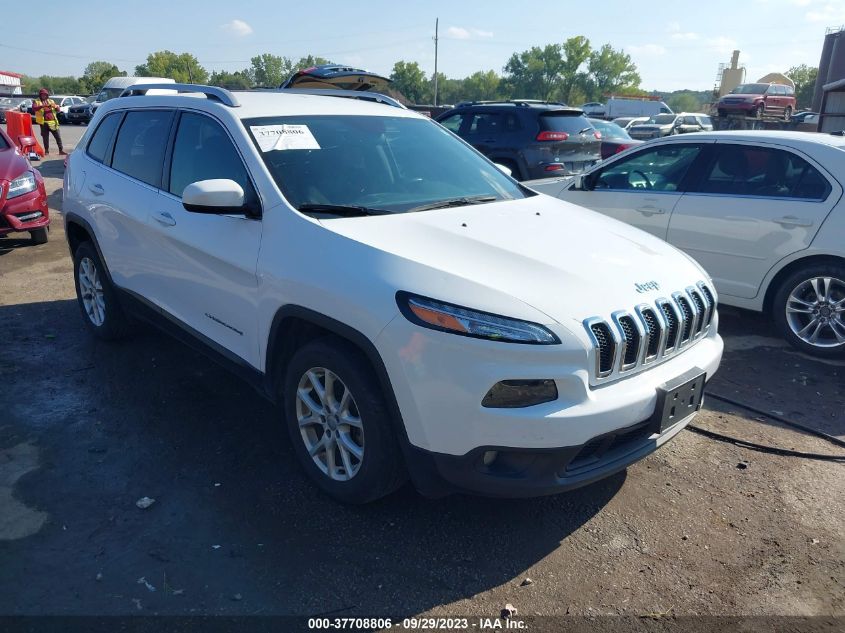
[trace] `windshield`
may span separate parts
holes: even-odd
[[[120,96],[124,90],[124,88],[105,88],[96,96],[96,102],[101,103]]]
[[[770,85],[757,83],[755,84],[744,84],[739,86],[730,92],[732,94],[764,94]]]
[[[612,139],[631,140],[631,138],[625,130],[615,123],[597,119],[591,119],[589,120],[593,127],[601,133],[603,139]]]
[[[662,115],[657,115],[650,118],[648,120],[645,124],[665,125],[674,123],[676,115],[672,114],[660,114]]]
[[[529,195],[515,182],[477,152],[438,124],[429,120],[406,117],[325,115],[320,116],[268,117],[244,120],[272,176],[291,205],[295,207],[332,205],[374,209],[391,213],[399,213],[442,202],[476,197],[483,202],[523,198]]]

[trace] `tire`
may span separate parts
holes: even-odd
[[[331,336],[308,342],[294,353],[286,369],[281,392],[284,413],[294,451],[307,474],[318,487],[338,501],[350,504],[361,504],[373,501],[396,490],[407,478],[400,446],[395,435],[383,392],[372,368],[359,350],[342,339]],[[332,373],[333,397],[320,396],[313,387],[316,381],[324,391],[328,373]],[[351,449],[349,445],[360,449],[360,460]],[[343,422],[354,418],[357,424],[351,425]],[[301,424],[300,419],[311,419],[311,423]],[[322,442],[331,442],[328,451]],[[350,395],[347,401],[343,399],[347,390]],[[339,407],[345,401],[344,409]]]
[[[131,330],[131,324],[120,305],[116,291],[110,282],[104,266],[92,244],[87,241],[79,245],[74,254],[74,278],[77,298],[84,322],[91,333],[98,338],[105,340],[118,340],[128,335]],[[97,296],[91,293],[98,290],[101,302],[97,302]]]
[[[760,104],[752,110],[752,118],[759,120],[762,120],[765,115],[765,104]]]
[[[45,227],[37,229],[30,231],[30,237],[33,244],[36,245],[44,244],[48,242],[48,229]]]
[[[792,108],[788,105],[784,110],[783,119],[786,123],[791,121],[792,113]]]
[[[792,274],[783,281],[775,294],[772,306],[774,321],[787,341],[796,348],[811,355],[828,358],[845,356],[845,263],[823,263],[808,266]],[[827,296],[826,300],[820,300],[819,294]],[[818,338],[813,343],[813,334]]]

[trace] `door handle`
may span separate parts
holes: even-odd
[[[645,216],[665,214],[665,210],[661,208],[650,205],[640,206],[634,209]]]
[[[176,226],[176,221],[173,217],[169,212],[159,212],[153,216],[156,221],[163,225],[168,226]]]
[[[101,184],[89,184],[88,187],[89,191],[91,191],[94,195],[98,195],[99,196],[104,194],[104,190]]]
[[[785,227],[809,227],[813,225],[813,222],[810,220],[793,216],[786,216],[782,217],[773,219],[774,222],[779,224]]]

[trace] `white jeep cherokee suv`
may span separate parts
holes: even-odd
[[[64,213],[79,302],[86,326],[105,340],[127,333],[130,314],[154,321],[228,365],[281,407],[299,460],[318,486],[340,500],[361,503],[389,493],[409,476],[420,491],[432,495],[461,491],[500,496],[543,495],[583,485],[625,468],[677,435],[700,408],[704,383],[719,366],[723,345],[717,333],[716,296],[708,276],[695,262],[661,240],[612,219],[526,189],[468,145],[433,121],[403,108],[365,100],[282,91],[232,93],[211,87],[168,85],[172,89],[195,94],[145,95],[137,88],[103,105],[68,162],[64,184]]]

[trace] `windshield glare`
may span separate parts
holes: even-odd
[[[768,84],[743,84],[731,91],[731,94],[764,94],[768,88]]]
[[[648,120],[647,124],[653,124],[662,125],[671,124],[675,121],[676,115],[670,114],[664,114],[660,115],[654,116]]]
[[[290,204],[297,208],[303,205],[339,205],[371,208],[397,213],[441,201],[482,196],[498,200],[507,200],[527,197],[521,187],[481,155],[438,124],[430,120],[406,117],[324,115],[320,116],[269,117],[242,121],[261,151],[258,135],[263,132],[254,128],[264,125],[263,131],[277,133],[285,127],[306,139],[295,143],[296,149],[271,149],[261,152],[269,171]]]
[[[630,140],[631,138],[625,130],[615,123],[596,119],[591,119],[590,122],[595,129],[599,131],[604,139],[615,139]]]

